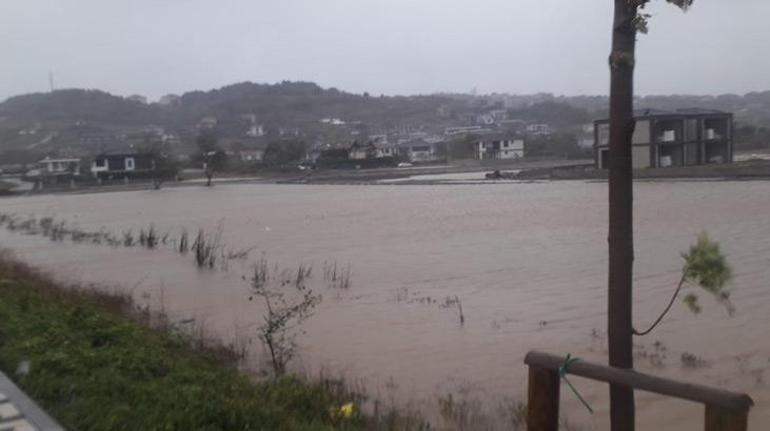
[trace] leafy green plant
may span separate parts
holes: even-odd
[[[721,251],[719,243],[710,239],[708,233],[704,232],[699,235],[696,243],[692,245],[687,253],[681,253],[684,260],[681,278],[673,295],[667,306],[661,314],[647,330],[641,331],[634,329],[634,334],[640,336],[647,335],[659,324],[672,307],[682,289],[694,286],[712,295],[718,302],[726,307],[728,314],[732,315],[735,311],[734,307],[730,300],[730,293],[726,286],[732,279],[733,273],[725,255]],[[700,313],[702,309],[697,292],[688,292],[683,299],[684,304],[695,314]]]
[[[721,303],[726,306],[729,313],[733,313],[734,309],[729,300],[729,292],[725,287],[733,276],[732,270],[718,243],[709,239],[708,235],[704,232],[698,238],[697,243],[690,247],[689,252],[682,254],[685,264],[683,270],[683,277],[687,282],[698,286],[715,297]],[[693,312],[699,312],[698,299],[694,293],[690,293],[685,297],[685,301]]]

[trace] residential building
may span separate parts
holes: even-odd
[[[476,117],[476,124],[484,125],[487,126],[494,125],[495,123],[495,118],[493,115],[489,114],[483,114]]]
[[[160,137],[160,141],[166,144],[173,145],[177,145],[181,144],[181,140],[178,134],[167,132],[169,133],[163,133]]]
[[[467,134],[472,133],[483,133],[484,129],[480,126],[458,126],[456,127],[449,127],[444,130],[444,134],[448,136],[457,135]]]
[[[94,152],[107,147],[118,145],[124,142],[126,138],[125,135],[113,133],[101,132],[97,132],[93,133],[81,133],[80,140],[81,145],[91,147]]]
[[[526,130],[527,123],[525,120],[519,119],[513,118],[515,119],[509,119],[499,120],[498,123],[499,126],[509,130],[522,131]]]
[[[535,136],[550,136],[553,132],[553,131],[550,125],[546,123],[531,123],[526,126],[525,130],[528,135]]]
[[[375,145],[371,142],[365,144],[354,141],[352,145],[348,148],[348,160],[355,160],[372,159],[377,157],[377,149]]]
[[[47,157],[37,163],[37,171],[40,176],[71,175],[80,175],[80,159],[75,159],[71,158],[67,159],[54,159]]]
[[[489,114],[493,117],[495,121],[499,122],[508,119],[508,110],[504,109],[497,109],[496,110],[492,110]]]
[[[446,105],[442,105],[437,108],[437,115],[442,118],[450,118],[452,115],[452,111],[450,107]]]
[[[218,123],[218,121],[216,117],[211,116],[208,116],[201,118],[197,126],[200,129],[213,129],[217,127]]]
[[[26,135],[34,135],[38,133],[41,129],[41,124],[39,123],[35,123],[32,127],[20,130],[18,134],[23,136]]]
[[[577,144],[579,148],[585,150],[592,149],[594,144],[594,127],[593,123],[589,123],[581,126],[581,130],[577,137]]]
[[[344,125],[347,123],[341,119],[337,118],[332,118],[326,117],[328,118],[323,118],[319,121],[324,124],[335,125]]]
[[[148,154],[130,153],[115,153],[107,154],[103,153],[94,158],[91,168],[91,172],[94,177],[98,178],[121,177],[130,177],[139,176],[153,170],[153,163],[152,156]]]
[[[632,164],[634,169],[697,165],[713,163],[728,163],[733,161],[733,114],[720,111],[695,108],[673,111],[666,111],[647,109],[635,112],[636,125],[632,139]],[[600,169],[608,169],[609,157],[609,119],[603,119],[594,122],[595,142],[594,146],[595,166]]]
[[[400,156],[411,162],[433,162],[443,160],[445,159],[446,149],[446,142],[429,142],[419,139],[402,142],[398,144],[398,151]]]
[[[378,142],[374,143],[376,150],[376,158],[392,157],[396,157],[398,148],[396,144],[390,143],[386,141],[384,142]]]
[[[503,136],[487,136],[475,142],[476,158],[480,160],[497,159],[516,159],[524,157],[524,140]]]
[[[259,162],[263,161],[264,157],[265,151],[264,149],[241,149],[238,153],[240,160],[244,162]]]
[[[163,96],[158,100],[158,104],[165,107],[168,106],[174,106],[179,105],[181,101],[181,97],[177,95],[173,94],[168,94]]]
[[[252,123],[248,128],[246,132],[246,136],[254,138],[258,137],[262,137],[266,135],[266,133],[263,125],[259,124]]]

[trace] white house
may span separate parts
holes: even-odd
[[[376,145],[372,142],[362,143],[356,141],[348,148],[348,159],[353,160],[357,160],[372,159],[378,157],[377,153],[377,149]]]
[[[385,142],[383,143],[375,143],[376,153],[376,157],[380,158],[387,157],[395,157],[397,154],[397,145]]]
[[[449,136],[466,134],[473,133],[482,133],[487,129],[484,129],[480,126],[458,126],[456,127],[449,127],[444,130],[444,135]]]
[[[446,142],[427,142],[421,139],[420,139],[403,142],[398,145],[398,151],[402,156],[411,162],[433,162],[442,160],[444,157],[441,150],[446,148]]]
[[[332,125],[344,125],[347,123],[341,119],[337,118],[330,118],[326,117],[328,118],[323,118],[319,121],[322,123]]]
[[[241,161],[246,162],[261,162],[264,158],[265,149],[245,149],[239,151],[239,156]]]
[[[55,183],[62,179],[66,179],[73,180],[80,175],[80,160],[75,158],[61,158],[55,159],[48,157],[36,163],[36,167],[24,173],[24,177],[30,180],[39,181],[41,185],[44,183]]]
[[[594,144],[594,123],[589,123],[581,126],[581,131],[578,136],[578,140],[577,144],[579,148],[584,149],[592,149]]]
[[[80,170],[80,160],[75,158],[68,158],[54,159],[47,157],[46,158],[38,162],[38,169],[42,175],[71,174],[79,174]]]
[[[245,134],[249,137],[261,137],[265,136],[266,133],[263,125],[259,124],[251,124]]]
[[[491,125],[495,124],[495,119],[493,115],[489,114],[484,114],[477,116],[476,120],[477,124],[487,125]]]
[[[211,116],[208,116],[201,118],[199,122],[198,123],[198,128],[201,129],[212,129],[216,127],[218,123],[218,121],[216,117]]]
[[[545,123],[534,123],[527,125],[525,129],[527,134],[534,136],[550,136],[553,132],[553,130],[549,124]]]
[[[113,154],[101,154],[95,157],[91,167],[91,172],[94,177],[101,178],[115,175],[127,177],[152,171],[154,163],[150,154],[130,153],[115,153]]]
[[[515,139],[507,137],[486,137],[475,143],[476,151],[476,155],[479,160],[498,159],[518,159],[524,157],[524,139]]]

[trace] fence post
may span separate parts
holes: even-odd
[[[705,431],[747,431],[748,427],[748,411],[735,411],[712,405],[706,405],[705,412]]]
[[[559,424],[560,378],[558,372],[548,370],[534,366],[529,366],[528,398],[527,431],[558,431]]]

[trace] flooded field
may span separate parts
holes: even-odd
[[[139,300],[167,309],[176,319],[195,318],[221,337],[257,341],[253,326],[261,321],[261,308],[248,300],[250,264],[261,257],[283,269],[312,264],[318,277],[329,264],[351,267],[351,288],[344,290],[319,287],[324,299],[299,339],[301,368],[312,373],[322,370],[362,379],[373,395],[430,409],[444,393],[484,402],[484,409],[495,410],[503,397],[523,401],[526,393],[525,353],[533,348],[602,362],[606,356],[606,283],[607,187],[605,183],[545,182],[523,184],[404,186],[221,185],[211,188],[193,187],[134,192],[36,196],[0,200],[0,211],[25,216],[52,216],[89,231],[125,232],[153,225],[161,232],[222,228],[222,242],[235,249],[254,247],[248,260],[233,262],[227,271],[196,268],[189,259],[164,246],[154,250],[53,242],[43,237],[0,230],[0,247],[13,250],[18,257],[68,280],[100,283],[132,290]],[[636,185],[635,323],[645,328],[664,307],[680,276],[681,255],[704,229],[721,244],[734,268],[733,299],[737,312],[732,318],[713,299],[701,294],[703,313],[694,316],[679,302],[654,334],[637,339],[637,367],[649,372],[750,393],[757,404],[750,417],[754,430],[769,422],[770,339],[765,335],[770,324],[770,182],[703,182],[644,182]],[[700,430],[703,426],[703,410],[697,405],[641,394],[637,398],[640,429]],[[561,392],[565,413],[579,429],[607,429],[607,387],[579,379],[573,381],[597,412],[590,416],[566,389]],[[441,306],[455,296],[461,301],[465,322],[461,326],[456,308]],[[683,360],[683,354],[700,358],[696,365]]]

